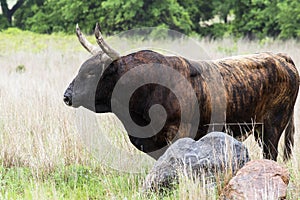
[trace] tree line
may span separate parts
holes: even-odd
[[[300,38],[300,0],[212,0],[210,1],[200,0],[92,0],[17,0],[10,9],[7,3],[8,0],[0,0],[2,13],[0,16],[0,30],[13,26],[25,30],[41,33],[49,33],[58,32],[73,33],[75,24],[79,23],[84,32],[91,33],[96,22],[100,22],[103,32],[110,34],[116,33],[134,28],[147,27],[160,27],[172,29],[190,35],[194,34],[214,38],[220,38],[225,36],[242,37],[246,37],[250,39],[262,39],[268,37],[284,39],[295,38]]]

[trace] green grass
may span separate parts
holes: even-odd
[[[153,165],[153,161],[145,155],[140,155],[150,162],[145,162],[145,169],[140,173],[128,173],[115,170],[94,158],[87,150],[78,133],[75,110],[64,105],[62,98],[64,91],[75,75],[79,67],[90,55],[82,48],[74,35],[57,34],[53,35],[41,35],[13,29],[0,32],[0,172],[0,199],[216,199],[221,184],[216,187],[210,188],[202,182],[187,180],[183,177],[175,188],[162,194],[152,193],[145,195],[140,190],[147,171]],[[210,58],[219,58],[235,54],[244,54],[265,51],[284,52],[290,54],[299,70],[300,62],[300,53],[299,42],[292,40],[283,42],[279,41],[250,42],[245,40],[233,40],[228,38],[220,41],[208,41],[204,39],[199,42]],[[296,127],[294,155],[290,162],[283,164],[279,158],[279,162],[289,169],[291,176],[288,192],[288,199],[300,199],[300,126],[299,99],[295,108]],[[137,152],[130,143],[122,124],[112,115],[101,115],[97,117],[101,128],[100,135],[110,138],[116,146],[121,147],[131,152]],[[261,158],[261,151],[251,137],[245,142],[249,149],[252,159]],[[124,50],[125,46],[135,48],[144,43],[131,43],[111,40],[115,48]],[[95,37],[89,36],[89,40],[93,42]],[[159,45],[169,46],[161,41]]]
[[[49,173],[37,176],[31,172],[30,168],[20,167],[13,167],[9,168],[1,167],[0,170],[1,175],[0,178],[0,198],[3,199],[81,199],[136,199],[147,198],[154,199],[158,198],[167,199],[173,199],[177,197],[179,191],[168,191],[158,196],[154,195],[148,195],[141,193],[140,188],[141,182],[145,175],[137,174],[124,173],[112,170],[106,170],[97,167],[93,168],[87,166],[77,165],[66,166],[58,167],[53,171]]]

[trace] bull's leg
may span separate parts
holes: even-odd
[[[278,151],[278,145],[281,133],[275,128],[269,127],[270,126],[265,126],[266,128],[264,129],[262,142],[263,150],[263,157],[267,159],[271,159],[272,160],[277,161]]]
[[[262,141],[264,158],[269,159],[271,159],[275,161],[277,160],[278,152],[278,144],[281,136],[288,122],[289,118],[289,114],[287,113],[278,113],[275,115],[273,115],[277,117],[271,117],[268,119],[264,121],[264,126],[262,136]]]
[[[249,125],[245,125],[237,123],[238,124],[232,125],[227,125],[223,130],[223,132],[225,132],[230,135],[239,140],[239,141],[243,141],[247,139],[252,133],[252,127]]]

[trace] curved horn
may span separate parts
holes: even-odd
[[[93,55],[95,55],[99,54],[100,51],[101,53],[101,49],[96,46],[92,45],[86,38],[82,33],[80,29],[78,24],[76,24],[76,34],[78,38],[79,41],[83,47]]]
[[[100,27],[99,23],[96,23],[95,32],[95,36],[98,44],[101,48],[108,56],[114,60],[119,58],[120,57],[119,53],[110,47],[104,40],[100,31]]]

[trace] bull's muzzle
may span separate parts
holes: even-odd
[[[64,95],[63,101],[64,101],[66,105],[71,106],[72,106],[72,96],[66,93]]]
[[[63,101],[64,101],[66,105],[71,106],[72,106],[72,96],[74,83],[74,79],[70,84],[66,91],[65,90]]]

